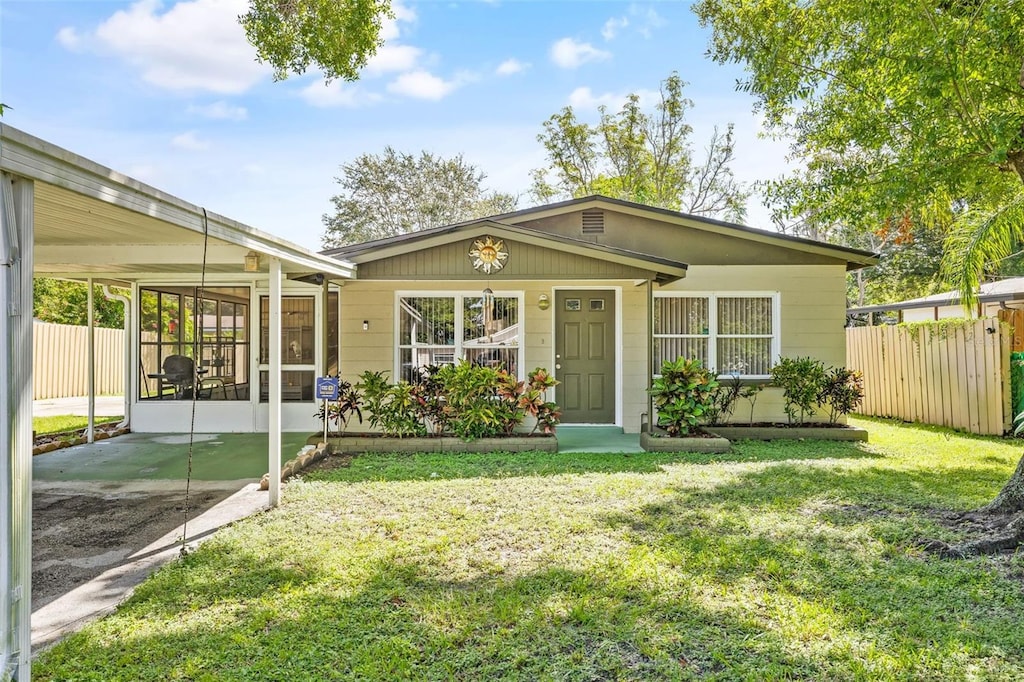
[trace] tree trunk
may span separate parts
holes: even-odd
[[[959,558],[987,554],[992,554],[1014,549],[1024,544],[1024,456],[1022,456],[1013,474],[993,501],[973,512],[969,512],[961,517],[985,523],[987,531],[982,537],[953,545],[938,541],[929,542],[924,545],[926,550],[947,558]]]
[[[987,515],[1004,514],[1011,514],[1024,511],[1024,456],[1022,456],[1013,474],[993,501],[977,510],[977,514]]]

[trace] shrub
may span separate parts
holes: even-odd
[[[765,389],[766,385],[762,383],[762,384],[744,386],[739,396],[746,400],[750,407],[750,413],[749,424],[753,425],[755,407],[757,399],[762,391]]]
[[[720,384],[712,393],[712,400],[705,413],[705,422],[709,425],[716,425],[726,423],[734,412],[737,401],[742,394],[743,388],[741,379],[734,375],[728,382]]]
[[[830,412],[829,418],[831,423],[837,423],[838,417],[851,413],[860,403],[863,398],[863,376],[860,372],[842,367],[828,369],[826,378],[818,396],[818,402],[823,405],[828,405]]]
[[[665,429],[670,436],[679,436],[690,433],[696,428],[705,416],[714,399],[714,393],[719,385],[714,374],[702,366],[699,360],[689,360],[681,357],[673,361],[665,361],[661,368],[661,376],[655,379],[651,391],[657,413],[658,425]]]
[[[772,383],[783,390],[785,403],[784,409],[790,423],[803,424],[806,418],[814,414],[819,403],[819,398],[826,382],[826,371],[823,362],[807,357],[802,358],[783,358],[771,369]]]
[[[396,384],[391,384],[387,381],[385,372],[375,372],[365,371],[360,376],[361,382],[355,386],[362,391],[366,407],[371,413],[369,420],[372,425],[380,429],[386,434],[401,437],[426,434],[426,428],[420,418],[419,403],[414,393],[412,384],[402,381]]]

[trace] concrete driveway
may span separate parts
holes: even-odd
[[[185,434],[129,434],[116,438],[47,453],[33,458],[33,648],[48,645],[95,617],[115,608],[151,571],[178,555],[185,511],[185,494],[189,436]],[[258,480],[267,470],[267,434],[197,434],[194,439],[189,505],[188,541],[194,544],[220,527],[267,507],[267,493],[258,490]],[[288,460],[304,445],[307,434],[284,434],[281,457]]]

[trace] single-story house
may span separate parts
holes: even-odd
[[[551,369],[560,383],[554,397],[563,410],[563,424],[616,424],[628,432],[638,432],[648,407],[647,387],[662,360],[685,356],[699,359],[723,376],[765,382],[777,357],[812,356],[837,367],[845,364],[845,312],[846,272],[877,263],[872,253],[600,196],[591,196],[323,252],[357,266],[354,277],[340,284],[341,376],[352,382],[363,370],[386,371],[391,377],[410,378],[420,367],[462,359],[500,365],[521,376],[536,366]],[[757,401],[755,420],[785,420],[780,391],[769,390]]]
[[[696,357],[723,375],[764,382],[778,356],[812,356],[832,365],[845,364],[845,272],[876,263],[872,253],[596,195],[318,253],[215,214],[1,123],[6,194],[23,202],[34,241],[34,274],[127,287],[132,302],[126,322],[131,379],[127,391],[132,429],[142,432],[181,432],[190,429],[192,394],[204,401],[194,425],[197,432],[317,431],[314,377],[337,373],[351,381],[365,370],[382,370],[397,378],[410,378],[419,367],[462,359],[504,367],[521,376],[534,367],[550,368],[560,382],[555,398],[563,410],[563,424],[614,424],[636,433],[648,408],[647,385],[663,358]],[[783,420],[781,396],[770,390],[757,402],[758,420]]]
[[[879,313],[895,313],[896,320],[900,322],[932,321],[949,318],[975,318],[996,316],[1000,310],[1013,309],[1024,309],[1024,277],[1014,277],[981,284],[978,290],[976,303],[969,311],[963,306],[959,292],[951,291],[886,304],[852,307],[846,311],[849,318],[863,320],[870,324]]]

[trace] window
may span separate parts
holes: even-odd
[[[249,289],[245,287],[206,287],[197,301],[197,287],[168,287],[140,288],[140,399],[191,399],[193,390],[198,386],[198,397],[202,399],[225,400],[249,400],[249,344],[248,333],[249,311]]]
[[[704,366],[716,370],[720,376],[768,377],[774,359],[780,355],[778,315],[779,311],[779,297],[777,293],[733,294],[657,294],[654,303],[654,367],[660,367],[663,361],[683,357],[700,360]]]
[[[431,365],[453,364],[458,359],[506,370],[519,377],[520,363],[520,313],[523,296],[503,294],[484,296],[480,294],[418,294],[398,297],[398,352],[396,376],[407,381],[415,380],[421,368]]]

